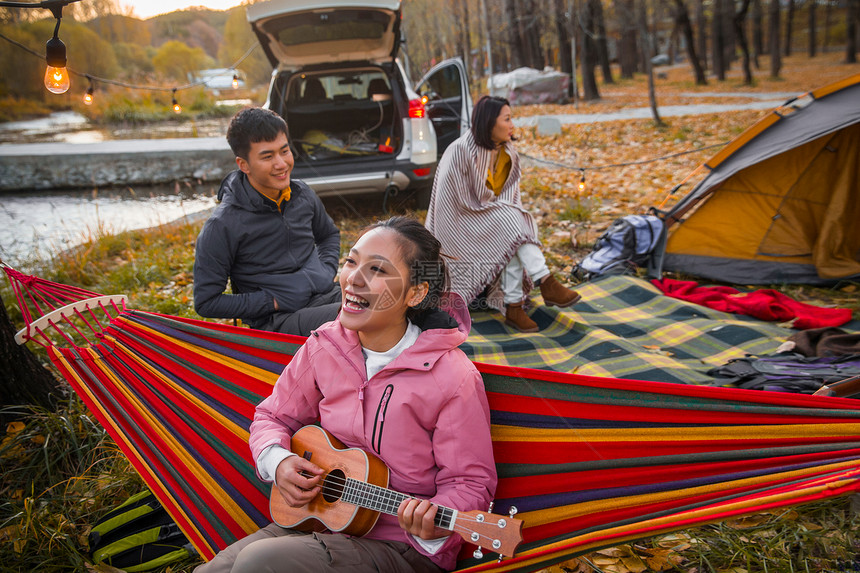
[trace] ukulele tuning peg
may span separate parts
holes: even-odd
[[[511,506],[509,510],[509,517],[513,518],[517,513],[518,511],[516,507],[517,506]]]
[[[494,501],[491,501],[489,504],[487,512],[491,514],[494,506]]]
[[[483,553],[480,547],[477,547],[473,552],[473,556],[475,559],[479,559],[483,558]]]

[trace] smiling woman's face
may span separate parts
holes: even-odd
[[[397,231],[376,227],[360,237],[348,254],[340,273],[340,283],[342,294],[342,304],[339,320],[344,327],[358,332],[363,346],[372,350],[384,351],[398,342],[406,327],[406,309],[419,303],[423,297],[421,288],[410,286],[410,271],[404,260]],[[373,346],[383,346],[393,337],[390,347],[379,350]]]

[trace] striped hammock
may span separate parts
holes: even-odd
[[[488,552],[478,560],[464,547],[458,571],[533,571],[595,549],[755,512],[857,492],[860,485],[860,409],[853,399],[775,393],[602,378],[478,363],[490,402],[495,457],[500,477],[494,511],[505,514],[512,505],[524,521],[523,542],[514,557],[499,562]],[[280,372],[303,342],[303,338],[127,309],[123,296],[106,296],[24,275],[5,266],[27,325],[17,337],[44,345],[56,366],[104,426],[204,559],[269,521],[268,486],[257,479],[246,441],[256,404],[268,395]]]

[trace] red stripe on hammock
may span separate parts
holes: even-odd
[[[604,487],[627,487],[648,484],[657,484],[669,481],[700,478],[705,476],[729,474],[752,470],[784,468],[791,465],[831,460],[837,457],[860,456],[860,448],[846,450],[794,455],[761,459],[717,462],[701,462],[694,464],[670,464],[659,466],[615,468],[600,470],[586,470],[575,472],[552,474],[535,474],[526,476],[503,478],[499,480],[496,497],[500,499],[506,499],[593,489]]]
[[[553,442],[543,442],[535,440],[523,441],[511,441],[493,440],[495,463],[526,464],[556,464],[615,459],[634,458],[745,450],[803,445],[837,443],[845,441],[845,436],[809,438],[776,438],[736,440],[725,439],[717,440],[659,441],[637,442],[634,434],[631,441],[607,442],[596,441],[576,442],[557,441]]]
[[[487,392],[488,399],[492,410],[515,413],[562,417],[562,418],[665,423],[691,422],[697,425],[734,425],[741,421],[754,420],[756,425],[789,424],[810,423],[810,417],[798,415],[775,415],[753,414],[746,412],[726,412],[692,409],[670,408],[657,408],[644,404],[640,406],[623,406],[544,398],[539,397]],[[847,419],[843,417],[814,417],[815,423],[844,423]]]

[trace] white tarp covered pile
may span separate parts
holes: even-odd
[[[508,99],[512,105],[519,105],[541,103],[564,103],[568,97],[567,93],[570,77],[548,67],[542,71],[526,67],[522,67],[507,73],[494,75],[487,79],[488,90],[491,95]]]

